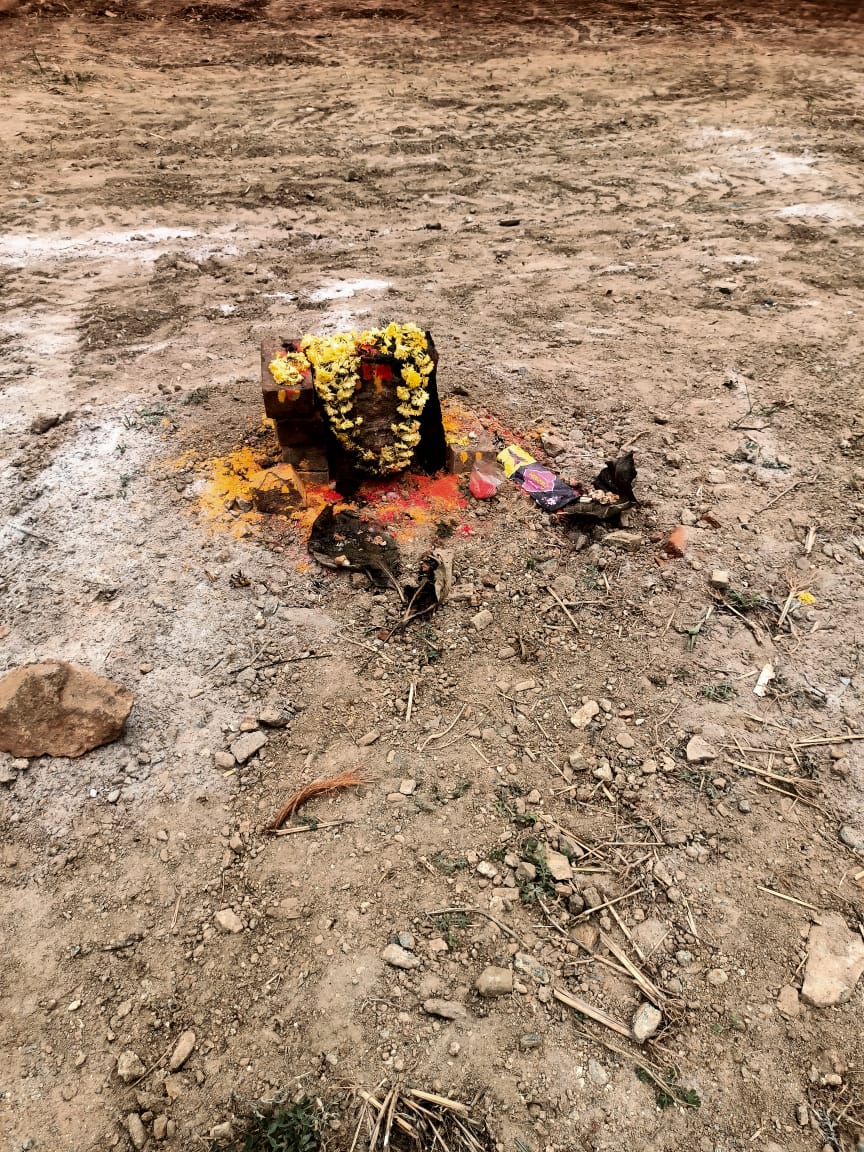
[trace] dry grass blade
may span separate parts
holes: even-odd
[[[403,1152],[430,1152],[439,1147],[444,1152],[493,1152],[495,1146],[481,1117],[472,1115],[472,1105],[415,1088],[403,1088],[396,1084],[387,1091],[382,1100],[364,1090],[357,1090],[357,1094],[364,1102],[360,1128],[364,1114],[368,1119],[370,1110],[375,1112],[375,1123],[369,1125],[368,1152],[387,1152],[391,1148]],[[413,1142],[409,1145],[404,1141],[405,1134]]]
[[[756,885],[758,890],[799,906],[818,912],[821,911],[818,907],[794,897],[762,885]]]
[[[433,1104],[450,1111],[457,1112],[464,1116],[470,1115],[470,1111],[467,1105],[458,1101],[443,1097],[416,1089],[408,1089],[405,1094],[407,1095],[430,1104]]]
[[[757,776],[766,778],[782,784],[794,790],[800,796],[813,797],[819,794],[819,785],[814,781],[785,776],[742,761],[738,761],[727,756],[726,760],[729,764],[749,772]]]
[[[605,933],[601,931],[599,939],[603,945],[619,962],[627,971],[633,980],[643,992],[647,998],[653,1002],[657,1007],[662,1009],[665,1002],[665,996],[657,986],[629,960],[624,951]]]
[[[304,804],[309,800],[317,796],[350,787],[355,787],[364,783],[363,775],[359,770],[351,769],[332,777],[314,781],[291,795],[275,818],[268,826],[267,831],[275,832]]]
[[[843,733],[831,736],[800,741],[795,742],[793,746],[796,749],[805,749],[811,747],[864,740],[864,734],[846,733]]]
[[[619,1034],[629,1039],[634,1039],[633,1034],[630,1028],[603,1010],[595,1007],[580,999],[572,996],[560,989],[553,988],[553,996],[562,1003],[583,1015]]]

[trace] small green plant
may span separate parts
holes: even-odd
[[[582,581],[586,588],[590,590],[597,590],[601,588],[602,584],[599,568],[593,564],[587,564],[582,573]]]
[[[459,800],[471,787],[473,783],[469,780],[462,780],[449,792],[440,790],[437,785],[433,787],[432,795],[434,800],[439,803],[446,803],[452,800]]]
[[[728,680],[723,680],[716,683],[711,683],[703,685],[700,689],[700,695],[712,701],[728,701],[736,696],[736,690],[734,684]]]
[[[451,912],[438,915],[433,918],[433,922],[450,949],[454,949],[459,943],[458,937],[454,936],[454,929],[463,930],[471,926],[472,922],[470,916],[461,912]]]
[[[438,852],[432,857],[432,861],[438,869],[446,875],[451,875],[468,867],[468,861],[463,857],[457,857],[451,858],[442,852]]]
[[[641,1066],[636,1066],[636,1075],[639,1080],[654,1087],[657,1106],[663,1110],[677,1103],[696,1109],[701,1106],[701,1099],[694,1090],[683,1087],[679,1082],[679,1074],[677,1069],[673,1068],[666,1069],[660,1077]]]
[[[555,883],[547,864],[539,842],[535,837],[528,837],[521,846],[521,856],[528,862],[534,865],[537,874],[533,880],[525,881],[520,887],[520,900],[526,904],[532,903],[544,896],[555,897]]]
[[[321,1146],[321,1136],[320,1127],[322,1112],[320,1104],[304,1095],[290,1106],[280,1106],[268,1115],[253,1110],[245,1120],[242,1132],[227,1146],[214,1142],[210,1146],[211,1152],[318,1152]]]
[[[210,390],[208,386],[203,386],[194,388],[184,396],[183,401],[184,405],[200,405],[205,403],[209,398],[210,394]]]
[[[733,588],[729,588],[726,594],[729,599],[738,610],[742,612],[746,612],[753,611],[764,606],[764,597],[758,593],[747,591],[743,592]]]
[[[496,803],[496,809],[498,814],[509,819],[518,827],[533,827],[537,819],[536,814],[528,812],[520,813],[514,808],[507,804],[505,800],[499,798]]]

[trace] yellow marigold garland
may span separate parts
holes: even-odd
[[[390,323],[386,328],[321,336],[305,335],[300,343],[300,350],[279,357],[270,364],[270,371],[277,383],[299,387],[305,373],[312,367],[314,386],[335,435],[363,469],[372,473],[387,474],[401,471],[409,465],[420,438],[420,418],[428,398],[427,386],[434,367],[425,333],[413,324],[398,325]],[[400,364],[401,384],[397,384],[398,412],[404,419],[390,424],[395,440],[376,453],[361,444],[358,433],[363,418],[355,412],[354,395],[360,387],[361,349],[370,349],[377,353],[395,358]]]

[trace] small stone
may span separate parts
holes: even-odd
[[[420,967],[421,963],[419,958],[397,944],[391,943],[385,948],[381,954],[381,958],[389,965],[404,970],[411,970]]]
[[[127,1117],[126,1123],[130,1139],[135,1149],[142,1149],[146,1143],[147,1139],[147,1134],[140,1116],[136,1113],[130,1113]]]
[[[551,587],[561,599],[567,600],[573,598],[577,589],[577,584],[574,577],[566,573],[557,575],[553,581]]]
[[[599,1087],[605,1087],[609,1082],[610,1077],[604,1066],[592,1056],[588,1063],[588,1079],[595,1085]]]
[[[619,529],[608,532],[603,539],[603,544],[624,550],[633,552],[638,551],[642,544],[642,537],[639,533],[635,532]]]
[[[109,804],[116,804],[119,800],[122,792],[118,789],[113,789],[107,794],[106,799]]]
[[[543,1039],[542,1035],[534,1033],[527,1033],[520,1035],[518,1043],[521,1051],[529,1051],[539,1049],[543,1044]]]
[[[380,738],[380,732],[374,729],[361,736],[357,741],[358,746],[363,747],[370,746],[376,743]]]
[[[400,782],[399,791],[403,796],[410,796],[414,794],[417,785],[415,780],[411,779],[404,779]]]
[[[726,480],[726,473],[720,469],[710,469],[707,473],[706,478],[708,483],[715,485],[724,483]]]
[[[257,717],[258,723],[268,727],[277,729],[286,727],[290,720],[290,714],[276,706],[270,706],[264,708],[259,712]]]
[[[682,525],[678,525],[670,534],[663,545],[663,549],[666,554],[673,558],[682,558],[685,554],[687,546],[687,529]]]
[[[497,869],[494,864],[488,861],[481,861],[476,868],[477,873],[481,876],[488,879],[492,879],[498,874]]]
[[[231,1120],[214,1125],[210,1130],[209,1136],[215,1140],[229,1140],[233,1134],[233,1126]]]
[[[146,1068],[136,1053],[129,1048],[121,1053],[118,1058],[116,1070],[118,1076],[123,1082],[128,1084],[138,1080],[146,1074]]]
[[[626,750],[631,750],[635,745],[635,741],[631,734],[623,729],[615,734],[615,740],[620,747]]]
[[[592,774],[593,777],[605,783],[612,783],[614,776],[611,766],[607,760],[603,760],[593,769]]]
[[[864,833],[854,828],[850,825],[843,825],[839,831],[839,838],[841,842],[855,851],[864,853]]]
[[[475,985],[477,992],[482,996],[488,998],[511,994],[513,990],[513,975],[512,970],[495,966],[488,966],[476,980]]]
[[[724,985],[728,979],[728,975],[724,970],[715,968],[708,971],[706,975],[706,979],[711,986],[718,987]]]
[[[469,1015],[467,1007],[459,1002],[430,998],[423,1002],[423,1009],[427,1014],[449,1020],[467,1019]]]
[[[169,1060],[169,1067],[171,1072],[175,1072],[182,1068],[188,1059],[195,1047],[196,1041],[196,1035],[194,1031],[190,1030],[186,1030],[180,1036]]]
[[[799,994],[797,989],[792,986],[788,985],[781,988],[776,1002],[778,1011],[785,1017],[792,1019],[798,1017],[800,1010]]]
[[[231,752],[221,750],[214,753],[214,765],[217,769],[224,770],[230,770],[234,768],[236,764],[235,758]]]
[[[864,941],[859,934],[850,931],[843,916],[835,912],[820,914],[820,922],[811,927],[808,939],[808,955],[800,997],[807,1003],[819,1009],[847,1002],[864,969]]]
[[[29,427],[30,433],[36,435],[43,435],[52,429],[60,423],[62,417],[58,414],[53,413],[49,414],[36,415],[31,421]]]
[[[494,618],[492,612],[487,609],[483,609],[471,618],[471,622],[477,632],[481,632],[493,623]]]
[[[536,688],[536,680],[532,679],[526,679],[513,683],[510,691],[513,695],[526,693],[532,691]]]
[[[214,918],[217,925],[222,931],[228,934],[236,934],[242,932],[243,924],[239,916],[229,908],[217,911]]]
[[[597,888],[589,885],[582,890],[582,895],[586,908],[590,910],[597,908],[604,903],[602,896]]]
[[[585,729],[600,712],[600,704],[595,700],[587,700],[581,707],[570,714],[570,722],[573,727],[579,729]]]
[[[164,1113],[156,1116],[153,1122],[152,1129],[153,1136],[156,1141],[161,1141],[166,1138],[167,1132],[168,1118]]]
[[[600,932],[599,928],[594,924],[582,922],[577,924],[570,929],[571,936],[589,952],[593,952],[599,942]]]
[[[554,880],[561,882],[571,880],[573,875],[570,861],[562,853],[552,850],[547,845],[545,853],[545,862]]]
[[[458,1056],[461,1050],[461,1045],[456,1041],[452,1041],[448,1047],[448,1054],[452,1057]]]
[[[662,1022],[662,1013],[651,1003],[643,1002],[634,1015],[631,1027],[634,1037],[639,1043],[643,1043],[657,1032]]]
[[[257,731],[240,734],[231,745],[231,751],[238,764],[244,764],[267,744],[267,737],[262,731]]]
[[[698,735],[694,735],[689,741],[686,748],[686,758],[689,763],[697,764],[713,760],[717,758],[718,754],[717,750],[702,737]]]
[[[520,861],[515,870],[515,877],[517,882],[520,886],[536,880],[537,870],[535,865],[527,861]]]
[[[516,656],[516,651],[511,645],[506,645],[499,649],[497,654],[497,658],[504,661],[509,660]]]
[[[656,760],[652,759],[646,759],[641,765],[640,771],[644,775],[652,775],[657,773],[658,767]]]
[[[413,933],[407,931],[398,933],[394,942],[401,947],[411,951],[415,951],[416,942]]]
[[[515,969],[540,984],[548,984],[550,981],[550,977],[546,969],[533,958],[530,954],[520,952],[515,954],[514,959],[514,965]]]
[[[752,804],[746,798],[738,801],[738,811],[743,814],[750,814],[752,811]]]
[[[721,590],[728,589],[731,585],[731,578],[730,574],[727,570],[719,569],[714,569],[711,574],[710,581],[711,585]]]

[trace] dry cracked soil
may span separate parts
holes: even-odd
[[[861,733],[864,540],[862,40],[853,7],[562,5],[277,4],[7,3],[0,17],[0,668],[63,657],[125,685],[136,699],[124,736],[84,757],[0,761],[0,1147],[11,1151],[224,1145],[254,1103],[308,1094],[326,1104],[325,1146],[347,1150],[354,1135],[357,1093],[395,1081],[470,1102],[499,1150],[860,1151],[864,1137],[864,981],[824,1008],[804,984],[850,968],[864,928],[864,746]],[[273,443],[261,412],[257,346],[265,335],[322,331],[413,318],[435,332],[442,393],[499,420],[562,473],[588,476],[624,447],[637,452],[639,504],[618,528],[563,525],[508,482],[489,503],[454,497],[393,520],[406,557],[443,542],[454,551],[455,595],[435,613],[399,631],[396,594],[317,566],[304,549],[303,524],[251,514],[213,481]],[[282,838],[264,830],[289,793],[316,778],[354,768],[364,785],[310,802]],[[663,1017],[641,1046],[628,1033],[652,1000]],[[505,969],[503,996],[480,995],[475,984],[489,966]],[[454,1020],[429,1013],[430,999],[457,1003]],[[663,547],[677,525],[686,531],[682,557]],[[195,1044],[179,1068],[174,1047],[191,1030]]]

